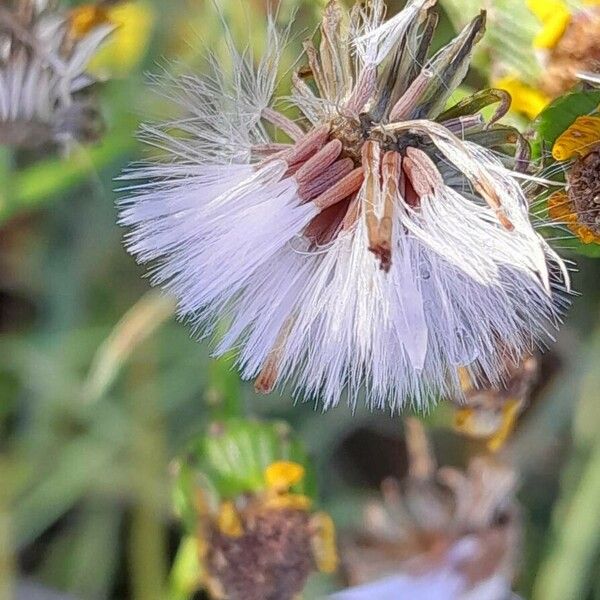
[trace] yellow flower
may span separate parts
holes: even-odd
[[[531,119],[535,118],[550,102],[551,98],[539,90],[523,82],[514,76],[506,76],[494,83],[493,87],[505,90],[511,95],[512,99],[511,107],[513,111],[521,113]]]
[[[336,545],[336,534],[335,525],[332,518],[327,514],[323,512],[314,514],[311,520],[311,524],[315,532],[311,540],[313,554],[317,567],[320,572],[330,574],[336,571],[339,561]]]
[[[107,14],[107,20],[118,27],[112,36],[91,61],[90,70],[95,73],[101,75],[123,76],[131,71],[144,57],[148,46],[155,19],[154,11],[147,2],[141,0],[128,2],[105,9]],[[79,20],[83,23],[85,14],[82,7]]]
[[[78,39],[82,38],[96,27],[106,24],[112,24],[107,7],[89,4],[80,6],[73,9],[70,14],[70,33],[73,38]]]
[[[565,32],[571,20],[571,12],[566,3],[562,0],[528,0],[528,8],[534,13],[541,23],[542,28],[535,38],[533,43],[535,48],[546,49],[550,49],[555,47]]]

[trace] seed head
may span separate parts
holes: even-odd
[[[90,142],[97,140],[103,132],[103,124],[91,90],[95,80],[86,71],[88,63],[103,41],[112,32],[113,26],[102,18],[82,20],[81,9],[71,15],[58,9],[50,0],[12,0],[0,8],[0,143],[17,147],[38,147],[48,145],[64,145],[71,141]]]
[[[235,350],[243,377],[256,378],[256,389],[264,393],[287,383],[303,398],[320,398],[326,407],[337,404],[345,394],[352,404],[362,392],[370,405],[398,409],[410,402],[422,407],[440,396],[461,396],[458,368],[465,368],[474,380],[499,385],[503,379],[507,354],[515,361],[545,341],[548,329],[557,325],[569,281],[563,263],[530,224],[527,201],[520,184],[528,162],[528,145],[515,129],[497,123],[510,106],[510,96],[497,90],[480,92],[447,109],[449,100],[466,75],[474,48],[485,32],[486,14],[476,15],[451,43],[432,55],[429,49],[436,25],[435,0],[410,0],[404,10],[385,21],[385,2],[357,3],[350,12],[334,0],[325,8],[318,40],[304,43],[305,62],[292,77],[290,95],[285,99],[298,117],[294,120],[276,110],[277,64],[285,44],[271,19],[268,24],[267,54],[256,65],[249,53],[237,53],[229,37],[234,73],[226,78],[216,58],[209,59],[213,72],[205,78],[156,78],[164,93],[184,108],[185,119],[143,128],[143,138],[165,155],[128,171],[122,179],[132,182],[120,204],[121,223],[129,228],[127,247],[142,262],[152,262],[152,282],[176,294],[181,314],[202,337],[212,334],[224,316],[230,326],[217,344],[216,355]],[[494,103],[499,107],[487,121],[479,111]]]

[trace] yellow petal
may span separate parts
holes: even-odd
[[[333,573],[337,568],[339,560],[337,555],[335,525],[332,519],[327,513],[321,512],[314,514],[311,520],[311,524],[315,528],[315,532],[311,539],[313,556],[318,569],[324,573]]]
[[[474,413],[474,409],[470,408],[461,408],[456,410],[453,416],[453,425],[456,430],[463,433],[471,434],[473,428],[472,423]]]
[[[540,49],[551,49],[555,47],[563,36],[571,20],[571,14],[567,11],[565,12],[558,12],[555,14],[543,24],[542,29],[535,37],[533,43],[534,47]]]
[[[528,7],[541,23],[542,28],[535,38],[533,43],[534,47],[542,49],[550,49],[555,47],[563,35],[570,22],[572,16],[567,3],[562,0],[527,0]]]
[[[550,97],[546,95],[542,92],[532,87],[513,76],[507,76],[495,82],[493,87],[502,89],[506,91],[510,94],[512,99],[511,108],[513,111],[522,113],[531,119],[535,118],[551,101]]]
[[[265,482],[268,488],[280,490],[288,489],[301,481],[305,475],[305,470],[303,466],[297,463],[288,461],[278,461],[266,467],[264,474]]]
[[[549,20],[558,12],[568,11],[568,6],[564,0],[527,0],[527,5],[530,11],[543,23],[547,22]]]
[[[568,160],[577,156],[584,156],[590,153],[593,149],[595,145],[600,144],[600,117],[584,116],[580,116],[576,120],[566,131],[562,133],[556,141],[552,150],[552,154],[555,160],[562,161]]]
[[[234,505],[231,501],[226,501],[221,505],[217,519],[217,525],[220,531],[225,535],[236,538],[241,537],[244,533],[242,523],[238,513]]]
[[[497,452],[504,446],[514,429],[518,418],[522,411],[523,401],[515,399],[509,399],[504,406],[502,410],[502,424],[496,434],[491,437],[487,444],[487,448],[492,452]]]
[[[554,220],[562,220],[572,213],[571,203],[566,192],[562,191],[556,191],[548,199],[548,212],[550,217]]]
[[[97,74],[122,76],[130,72],[142,59],[146,53],[155,19],[155,13],[151,6],[143,0],[116,5],[108,11],[109,20],[118,27],[113,34],[101,48],[90,64],[90,71]]]

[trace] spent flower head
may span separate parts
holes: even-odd
[[[413,418],[406,421],[406,437],[409,472],[403,480],[387,479],[382,486],[382,498],[371,501],[364,511],[364,524],[362,529],[343,537],[340,544],[341,557],[350,585],[360,586],[355,596],[349,593],[347,598],[391,597],[405,598],[464,598],[498,600],[511,597],[510,589],[517,570],[521,547],[522,527],[519,508],[515,499],[517,476],[511,467],[489,458],[474,457],[465,471],[452,467],[438,467],[422,425]],[[379,585],[381,592],[368,595],[371,583],[382,579],[388,583]],[[344,600],[346,596],[342,592],[338,600]]]
[[[552,147],[552,155],[555,160],[560,161],[564,170],[567,185],[565,189],[554,192],[548,199],[548,213],[555,222],[564,224],[570,232],[585,244],[600,244],[600,114],[579,116],[557,139]]]
[[[345,393],[353,404],[363,389],[370,405],[400,409],[409,401],[422,408],[440,396],[455,397],[462,393],[457,369],[464,368],[475,381],[499,386],[507,368],[546,340],[559,321],[569,280],[564,265],[530,223],[527,200],[519,182],[527,179],[528,145],[514,128],[497,124],[510,105],[509,95],[497,90],[479,92],[448,109],[453,94],[466,75],[474,48],[484,34],[486,15],[480,12],[449,44],[431,56],[430,46],[437,22],[434,0],[410,0],[403,11],[387,19],[383,0],[356,4],[350,12],[334,0],[325,7],[318,44],[308,39],[304,45],[306,64],[293,74],[289,96],[276,99],[277,67],[286,42],[269,19],[267,53],[257,64],[248,52],[238,53],[228,37],[234,71],[229,78],[213,56],[209,76],[156,77],[162,91],[186,113],[180,119],[143,128],[142,139],[163,152],[157,159],[132,167],[122,178],[131,183],[120,203],[121,223],[129,228],[127,247],[142,263],[152,263],[152,280],[178,297],[180,313],[202,337],[216,334],[218,322],[228,324],[215,349],[218,355],[235,350],[243,377],[256,379],[257,390],[268,393],[277,385],[290,384],[295,393],[333,407]],[[293,121],[277,109],[286,103],[299,117]],[[495,103],[498,109],[486,120],[480,110]]]
[[[64,145],[71,141],[88,142],[98,139],[102,131],[102,122],[95,102],[90,90],[96,80],[86,72],[88,63],[113,28],[112,24],[102,19],[83,21],[81,11],[70,13],[59,9],[53,0],[10,0],[0,6],[0,143],[17,147],[36,147],[48,144]]]
[[[213,424],[206,433],[193,440],[185,457],[178,465],[175,505],[185,527],[188,538],[194,539],[193,577],[189,577],[189,595],[199,587],[205,587],[212,598],[226,598],[232,600],[261,600],[265,598],[292,599],[301,593],[310,574],[316,571],[331,573],[338,567],[334,524],[329,514],[315,510],[311,467],[301,443],[295,439],[287,424],[276,422],[260,422],[237,419]]]

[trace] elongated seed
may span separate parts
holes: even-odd
[[[358,167],[329,189],[313,201],[314,203],[321,211],[341,201],[359,190],[363,183],[364,179],[364,171],[362,167]]]
[[[436,166],[427,154],[421,150],[410,147],[406,149],[406,155],[402,163],[403,169],[411,183],[414,190],[419,197],[431,195],[444,185],[443,179]]]
[[[362,162],[365,173],[365,213],[369,243],[369,247],[373,248],[377,246],[377,240],[379,233],[379,222],[376,211],[380,203],[380,172],[381,154],[379,144],[373,141],[368,141],[363,145],[362,152]]]
[[[351,199],[348,198],[335,205],[328,208],[317,215],[306,228],[304,232],[304,236],[316,245],[321,246],[328,244],[334,239],[339,232],[348,209]]]
[[[398,193],[399,189],[402,158],[397,152],[386,152],[383,157],[382,164],[382,172],[384,201],[383,214],[379,226],[376,246],[369,248],[380,259],[380,268],[386,272],[389,272],[392,262],[392,250],[393,216],[394,206]]]
[[[313,180],[331,166],[338,158],[342,151],[343,145],[341,141],[336,139],[329,142],[302,166],[296,174],[296,178],[300,186]]]
[[[301,139],[288,151],[281,156],[290,166],[304,161],[310,157],[324,145],[329,134],[330,129],[329,125],[323,125],[310,131]]]
[[[255,382],[255,391],[259,393],[266,394],[270,393],[273,389],[277,381],[279,374],[279,366],[284,353],[288,338],[293,327],[294,319],[290,316],[285,322],[278,333],[277,338],[273,347],[270,351]]]
[[[414,81],[392,109],[390,113],[390,122],[400,121],[407,118],[412,112],[417,105],[422,96],[423,91],[427,88],[433,76],[431,71],[424,69]]]
[[[312,200],[324,193],[353,171],[354,163],[351,158],[344,158],[337,161],[313,180],[307,182],[299,188],[298,195],[306,201]]]
[[[289,118],[277,111],[269,107],[262,110],[261,116],[275,126],[288,135],[293,141],[299,141],[305,134],[301,128]]]

